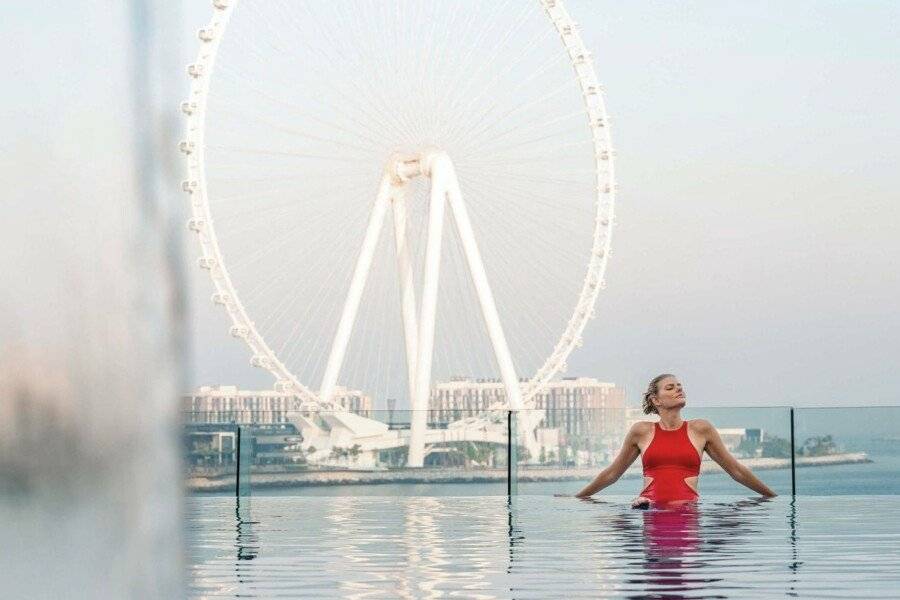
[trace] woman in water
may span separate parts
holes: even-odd
[[[581,498],[586,498],[616,482],[640,454],[643,462],[644,486],[639,495],[632,503],[632,508],[649,507],[650,503],[659,504],[681,503],[699,499],[697,485],[703,450],[736,481],[766,497],[773,497],[777,495],[730,454],[713,425],[704,419],[684,420],[680,413],[685,404],[685,395],[681,384],[674,375],[665,374],[655,377],[649,384],[643,400],[644,414],[659,414],[659,422],[641,421],[634,424],[627,434],[622,448],[615,460],[575,496]]]

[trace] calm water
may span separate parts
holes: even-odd
[[[897,518],[900,498],[891,496],[799,497],[794,504],[786,496],[766,501],[707,495],[694,509],[637,511],[627,507],[628,497],[606,497],[600,502],[541,496],[519,496],[511,506],[505,497],[302,497],[278,496],[256,497],[237,508],[233,497],[193,497],[187,506],[191,597],[296,597],[393,598],[455,597],[478,598],[636,597],[683,598],[738,597],[893,598],[900,585],[900,530]]]

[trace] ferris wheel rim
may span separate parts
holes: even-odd
[[[230,334],[244,341],[251,351],[250,365],[269,371],[274,376],[276,390],[295,393],[304,403],[314,403],[325,408],[342,408],[332,400],[324,406],[318,394],[306,385],[283,363],[261,335],[243,304],[228,272],[216,234],[207,191],[204,146],[209,88],[220,44],[238,0],[213,0],[213,16],[208,25],[197,32],[200,46],[196,60],[187,69],[190,80],[189,98],[180,107],[186,118],[186,137],[178,146],[185,156],[188,177],[181,186],[191,199],[191,218],[187,225],[197,236],[202,254],[199,260],[200,267],[208,272],[214,286],[213,303],[224,307],[232,322]],[[600,290],[604,288],[614,223],[616,184],[608,114],[591,56],[562,0],[537,0],[561,38],[581,91],[594,151],[595,208],[590,259],[573,312],[552,351],[533,375],[521,383],[522,399],[526,406],[558,374],[566,371],[566,360],[582,342],[583,330],[593,317]]]

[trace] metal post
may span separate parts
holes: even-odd
[[[507,431],[508,435],[507,446],[507,490],[508,496],[512,497],[512,461],[513,457],[512,442],[513,431],[512,420],[512,411],[508,410],[507,413]]]
[[[238,425],[237,430],[235,446],[236,460],[236,479],[235,496],[239,498],[240,496],[241,461],[241,427]]]
[[[518,459],[517,452],[517,445],[515,435],[518,430],[516,411],[507,410],[507,451],[508,455],[507,466],[507,494],[511,500],[517,493],[517,484],[516,480],[517,474],[517,463]]]
[[[796,486],[795,463],[795,437],[794,414],[794,408],[790,407],[790,437],[791,459],[791,481],[792,497],[796,496]]]

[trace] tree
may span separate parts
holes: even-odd
[[[400,447],[383,450],[379,453],[379,462],[392,466],[402,466],[406,464],[408,455],[408,446],[400,446]]]
[[[781,458],[790,458],[791,454],[791,446],[789,440],[775,436],[765,438],[762,444],[762,457]]]
[[[799,453],[805,456],[820,456],[833,454],[837,453],[837,448],[831,435],[817,436],[807,438],[804,442]]]
[[[752,457],[756,456],[757,451],[760,447],[760,443],[753,439],[749,439],[745,437],[741,441],[735,450],[738,455],[742,457]]]
[[[531,455],[529,451],[525,446],[517,445],[516,450],[518,461],[525,462],[531,459]]]

